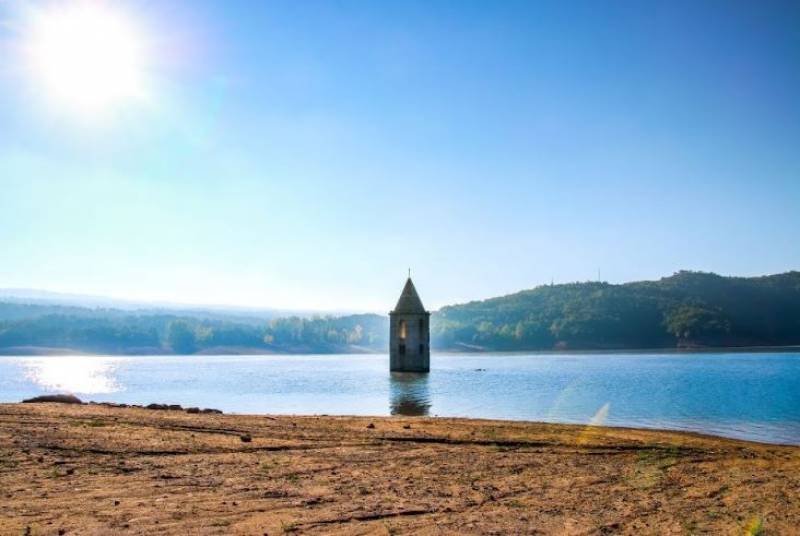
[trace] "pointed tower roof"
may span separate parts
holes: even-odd
[[[393,312],[398,313],[426,313],[425,309],[410,277],[409,277],[406,282],[400,297]]]

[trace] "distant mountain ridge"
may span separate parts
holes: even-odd
[[[800,345],[800,271],[757,277],[727,277],[709,273],[682,271],[659,280],[614,284],[595,282],[548,285],[499,297],[444,307],[432,315],[432,346],[438,350],[504,351],[579,349],[623,349],[776,346]],[[141,353],[307,353],[386,352],[388,340],[388,321],[385,316],[372,314],[329,316],[286,316],[241,312],[234,310],[113,308],[77,306],[31,299],[35,303],[20,303],[26,298],[18,296],[11,301],[0,292],[0,354],[50,352],[56,349],[94,353],[124,354]]]
[[[218,314],[226,316],[249,316],[268,319],[283,316],[297,316],[310,317],[320,312],[312,310],[301,310],[206,304],[189,304],[165,301],[148,301],[114,298],[104,296],[57,292],[37,289],[15,288],[0,288],[0,302],[11,303],[46,305],[60,305],[74,307],[110,309],[130,311],[169,312],[173,313],[184,312]]]

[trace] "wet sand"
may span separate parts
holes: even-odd
[[[414,417],[317,417],[206,415],[174,411],[59,404],[1,404],[0,409],[0,534],[258,534],[748,534],[797,534],[800,530],[800,447],[782,447],[682,433],[500,421]]]

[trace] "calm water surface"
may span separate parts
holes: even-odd
[[[217,408],[233,413],[330,414],[381,415],[391,414],[455,416],[613,425],[687,430],[768,442],[800,444],[800,353],[613,354],[503,354],[433,355],[430,375],[389,374],[387,355],[280,356],[0,357],[0,402],[13,402],[46,392],[72,392],[86,400],[145,404],[155,402]]]

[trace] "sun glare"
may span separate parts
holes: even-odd
[[[59,106],[80,114],[95,114],[105,112],[125,102],[146,97],[144,43],[130,20],[107,4],[98,1],[94,2],[59,3],[32,14],[30,33],[27,44],[32,70],[47,94]]]

